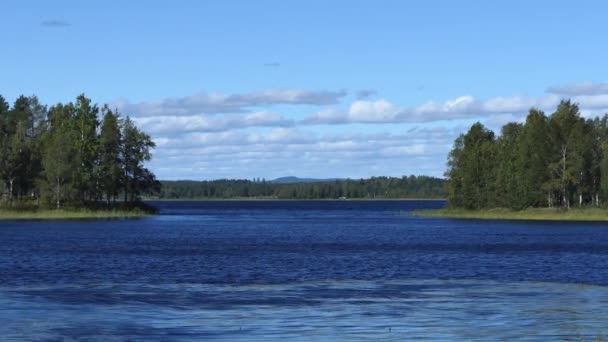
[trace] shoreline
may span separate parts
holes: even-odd
[[[608,222],[608,209],[596,208],[576,208],[568,210],[549,208],[537,208],[518,211],[508,209],[498,208],[497,209],[477,210],[451,209],[417,210],[412,212],[412,216],[434,218],[464,219],[479,220],[503,220],[536,221],[593,222]]]
[[[14,210],[0,209],[0,221],[17,220],[60,220],[83,219],[128,219],[141,218],[153,215],[155,215],[141,210],[88,210],[84,209],[80,210],[76,209],[62,209],[56,210],[52,209],[32,210]]]
[[[218,201],[446,201],[446,199],[440,198],[349,198],[345,199],[331,198],[317,198],[319,199],[311,198],[306,199],[288,198],[249,198],[238,197],[234,198],[167,198],[159,199],[147,198],[143,200],[146,202],[182,202],[211,201],[209,202]]]

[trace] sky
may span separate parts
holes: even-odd
[[[140,128],[151,135],[157,146],[148,167],[161,179],[275,178],[290,175],[319,178],[419,175],[442,176],[453,140],[477,120],[498,132],[505,122],[522,121],[531,106],[551,113],[561,98],[578,102],[585,117],[608,113],[608,27],[606,23],[608,1],[387,1],[317,1],[230,1],[51,1],[3,0],[0,24],[0,93],[11,103],[18,95],[37,95],[44,104],[67,103],[83,92],[99,104],[106,103],[134,119]]]

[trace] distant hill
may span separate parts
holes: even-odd
[[[283,184],[304,183],[311,183],[328,182],[332,182],[338,180],[343,180],[345,179],[335,178],[322,179],[308,178],[301,178],[293,176],[288,176],[284,177],[281,177],[270,181],[271,183],[278,184]]]

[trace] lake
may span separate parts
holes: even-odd
[[[443,207],[444,201],[210,201],[206,202],[151,202],[161,210],[159,216],[129,220],[0,222],[0,336],[5,340],[73,340],[200,341],[277,340],[302,341],[501,340],[591,340],[608,333],[608,223],[574,223],[456,220],[412,217],[411,210]]]

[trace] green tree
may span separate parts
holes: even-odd
[[[50,109],[49,114],[50,127],[43,137],[44,146],[42,164],[43,170],[41,183],[44,189],[43,193],[50,202],[54,203],[55,207],[58,209],[65,203],[73,200],[75,188],[74,183],[74,174],[77,167],[75,156],[77,151],[73,143],[74,131],[72,124],[75,110],[72,104],[66,105],[58,104]]]
[[[550,189],[544,189],[543,185],[547,183],[548,179],[549,149],[548,123],[547,118],[543,112],[537,109],[531,108],[527,117],[525,123],[519,136],[517,159],[517,176],[521,191],[519,208],[535,207],[545,205],[552,206],[552,193]]]
[[[496,145],[494,133],[479,123],[475,123],[463,137],[458,139],[449,157],[450,169],[448,173],[450,184],[448,188],[448,197],[452,205],[472,209],[476,209],[495,206],[496,202]]]
[[[502,127],[501,135],[497,141],[497,161],[498,159],[496,182],[496,205],[500,207],[508,207],[518,209],[524,208],[525,204],[522,200],[522,189],[518,175],[522,173],[519,167],[520,165],[519,160],[520,156],[519,147],[519,143],[521,132],[523,128],[522,124],[510,123]]]
[[[546,188],[558,194],[562,207],[570,208],[572,194],[576,192],[576,186],[580,184],[581,175],[584,156],[577,154],[579,142],[583,129],[584,121],[580,116],[578,106],[570,101],[561,101],[556,112],[551,115],[549,122],[549,127],[551,147],[548,167],[550,179],[546,183]]]
[[[6,179],[6,175],[7,159],[9,148],[8,120],[10,109],[8,102],[0,94],[0,177],[4,180]],[[2,193],[4,193],[6,186],[6,182],[2,182],[5,183],[0,185],[3,186]]]
[[[151,151],[155,146],[154,142],[151,140],[150,136],[139,130],[128,116],[124,121],[122,132],[123,142],[121,153],[123,164],[123,171],[124,193],[125,202],[136,202],[141,194],[147,192],[158,192],[160,189],[160,184],[156,179],[153,173],[144,167],[144,163],[151,159]]]
[[[8,152],[6,158],[6,169],[5,178],[8,184],[9,197],[12,199],[16,196],[22,195],[22,190],[17,185],[23,182],[22,178],[26,176],[26,168],[29,161],[31,152],[30,147],[26,138],[26,128],[24,122],[19,121],[9,141]]]
[[[601,145],[602,158],[600,164],[601,175],[600,182],[600,190],[602,198],[604,199],[608,198],[608,142],[604,141]]]
[[[593,198],[596,206],[600,206],[600,197],[602,201],[608,197],[608,192],[604,191],[608,189],[608,162],[604,144],[608,141],[608,113],[603,116],[593,119],[592,123],[593,129],[592,140],[593,138],[590,170]]]
[[[105,194],[107,203],[111,201],[115,201],[121,189],[122,185],[121,136],[121,130],[119,120],[119,115],[114,113],[106,105],[102,111],[104,114],[101,126],[99,141],[99,166],[101,186],[103,193]]]
[[[84,203],[88,200],[95,200],[99,199],[99,183],[97,165],[98,167],[98,157],[97,150],[98,146],[97,135],[97,130],[99,123],[97,118],[99,111],[98,106],[93,104],[83,93],[77,97],[74,107],[75,111],[74,120],[74,144],[76,151],[75,157],[77,166],[75,176],[75,184],[79,202]]]
[[[465,207],[465,202],[463,196],[463,192],[464,172],[462,164],[463,164],[464,140],[464,135],[461,134],[455,141],[452,149],[448,155],[448,168],[445,175],[448,179],[447,192],[447,197],[449,205],[453,207]],[[368,187],[368,194],[371,192]]]

